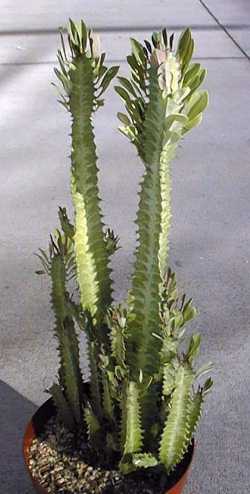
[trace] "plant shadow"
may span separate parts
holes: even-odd
[[[22,453],[22,440],[26,424],[37,408],[34,404],[25,398],[4,382],[0,380],[0,421],[1,455],[0,469],[1,491],[10,494],[32,494],[34,491],[32,487],[25,468]]]

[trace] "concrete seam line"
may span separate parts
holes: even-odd
[[[250,61],[250,56],[241,46],[234,38],[228,30],[219,20],[213,13],[203,0],[198,0],[199,2],[208,13],[214,20],[217,24],[225,33],[246,58]]]
[[[11,66],[15,67],[22,66],[51,65],[55,65],[58,63],[57,60],[52,60],[50,61],[40,61],[34,62],[30,61],[16,62],[15,61],[3,62],[0,61],[0,67],[3,66]],[[198,57],[193,57],[193,60],[211,60],[215,61],[226,60],[231,60],[244,61],[246,57],[238,56],[196,56]],[[122,59],[111,59],[107,58],[106,61],[107,64],[111,64],[118,63],[122,64],[126,63],[126,60]]]

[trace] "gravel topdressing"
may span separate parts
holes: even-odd
[[[30,449],[29,467],[34,478],[46,489],[49,494],[161,494],[165,494],[168,487],[172,486],[175,480],[173,475],[169,480],[166,476],[160,479],[159,474],[155,469],[148,469],[137,473],[124,476],[117,470],[106,470],[94,465],[90,465],[91,454],[85,440],[80,438],[77,448],[73,446],[74,442],[74,436],[58,423],[54,416],[47,423],[44,433],[37,438],[33,440]]]

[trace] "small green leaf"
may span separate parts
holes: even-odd
[[[174,33],[172,33],[170,37],[169,43],[170,47],[171,52],[173,49],[174,37]]]
[[[199,85],[201,85],[205,78],[207,74],[207,70],[206,69],[202,69],[199,75]]]
[[[146,60],[146,59],[143,47],[138,41],[132,38],[130,38],[132,48],[132,52],[139,63],[144,64]]]
[[[60,81],[62,84],[65,91],[68,95],[70,95],[71,89],[71,84],[69,78],[66,76],[56,68],[55,67],[54,71],[57,77]]]
[[[189,82],[196,77],[199,73],[201,69],[201,65],[198,63],[193,63],[190,67],[188,71],[186,72],[183,80],[183,84],[185,85],[189,85]]]
[[[100,97],[108,87],[112,80],[117,74],[119,70],[119,66],[113,66],[107,70],[103,78],[100,83],[100,87],[102,88],[99,94],[98,93],[98,97]]]
[[[173,113],[166,118],[164,126],[165,130],[169,130],[173,123],[177,122],[183,125],[187,125],[185,124],[188,123],[188,119],[186,115],[182,114],[175,114]]]
[[[164,43],[166,48],[168,47],[168,40],[167,31],[165,27],[162,31],[162,35]]]
[[[104,62],[106,54],[104,53],[102,53],[98,60],[98,62],[94,70],[94,73],[97,78],[98,82],[101,79],[106,72],[107,71],[107,67],[104,66]]]
[[[132,54],[133,55],[128,55],[127,57],[127,61],[130,66],[132,69],[133,70],[137,70],[138,66],[137,61],[134,55]]]
[[[137,468],[149,468],[154,467],[158,465],[158,460],[155,456],[150,453],[144,453],[140,454],[134,454],[132,457],[132,461],[133,465]]]
[[[183,54],[186,48],[189,44],[191,40],[191,31],[188,27],[187,29],[183,31],[179,39],[178,45],[177,52],[182,59],[183,55]]]
[[[148,40],[144,40],[145,45],[147,49],[150,54],[152,53],[152,47],[149,41]]]
[[[89,32],[88,38],[89,36],[89,43],[90,47],[91,55],[94,59],[98,59],[100,56],[101,47],[100,43],[100,39],[98,34],[93,32],[91,29]]]
[[[192,299],[190,299],[184,306],[182,311],[184,322],[186,323],[190,321],[195,318],[197,314],[197,310],[195,308],[192,304]]]
[[[69,25],[68,29],[69,35],[71,39],[75,45],[80,44],[77,42],[79,42],[78,38],[78,34],[75,23],[74,22],[72,19],[69,19]]]
[[[195,93],[189,102],[190,107],[191,107],[187,114],[190,120],[194,119],[197,116],[203,112],[206,108],[209,100],[207,91],[200,93]]]
[[[182,130],[182,134],[184,135],[185,133],[189,131],[193,128],[197,126],[201,123],[203,117],[202,113],[201,113],[191,120],[188,121]]]
[[[160,34],[162,33],[157,32],[153,32],[152,37],[152,42],[155,48],[158,48],[160,43]]]
[[[120,121],[126,126],[130,125],[131,123],[131,122],[127,116],[126,114],[119,112],[118,111],[117,115]]]
[[[211,372],[213,368],[213,363],[211,362],[209,362],[205,364],[198,369],[195,376],[196,378],[200,378],[201,377],[209,372]]]
[[[198,334],[193,334],[190,340],[188,351],[186,357],[189,362],[192,363],[194,359],[198,356],[200,348],[201,340],[201,336]]]
[[[116,366],[115,367],[115,377],[120,381],[122,381],[124,377],[125,372],[123,367],[122,367],[118,365]]]
[[[212,379],[210,378],[208,378],[205,383],[202,389],[203,391],[203,393],[204,395],[208,393],[211,389],[213,385],[214,384]]]
[[[105,231],[105,239],[107,251],[109,256],[113,255],[120,247],[119,244],[119,237],[113,233],[115,232],[109,228]]]
[[[63,35],[63,31],[61,27],[59,30],[59,34],[60,36],[61,42],[63,53],[65,60],[67,60],[67,55],[65,47],[64,39]]]
[[[46,273],[49,274],[50,272],[50,264],[48,260],[47,262],[43,256],[39,254],[35,254],[40,260],[41,263]]]
[[[59,207],[58,214],[61,226],[62,229],[64,233],[68,238],[73,239],[74,233],[74,228],[73,224],[71,224],[68,217],[66,208]]]
[[[58,50],[57,57],[62,73],[67,77],[67,72],[64,59],[63,58],[62,54],[60,50]]]
[[[131,100],[130,96],[125,89],[119,86],[115,86],[115,89],[116,91],[123,100],[129,105],[131,104]]]
[[[177,143],[181,138],[181,133],[176,132],[168,130],[168,131],[165,132],[164,136],[164,140],[163,142],[165,146],[165,144],[169,144],[173,145]]]
[[[129,80],[124,77],[118,77],[118,79],[122,86],[136,98],[137,96],[137,95],[134,88]]]
[[[79,38],[82,50],[85,51],[87,40],[87,29],[85,24],[82,19],[80,22],[81,23],[75,23],[75,27],[78,33]]]
[[[200,87],[206,76],[207,72],[207,70],[205,69],[201,69],[197,76],[188,82],[188,87],[190,88],[190,92],[187,99],[188,100],[190,101],[196,90]]]
[[[191,60],[193,54],[194,48],[194,42],[192,38],[186,49],[183,53],[183,63],[182,68],[183,72],[185,72]]]

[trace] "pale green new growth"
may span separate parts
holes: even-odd
[[[171,188],[170,181],[170,162],[173,158],[178,144],[184,134],[200,122],[202,118],[202,114],[208,103],[207,93],[197,91],[205,76],[205,70],[201,68],[200,64],[190,64],[194,45],[190,30],[186,30],[180,39],[176,53],[172,51],[171,43],[168,39],[165,31],[153,35],[153,47],[147,41],[146,48],[136,41],[132,39],[132,54],[128,59],[131,69],[131,79],[119,78],[121,86],[115,88],[124,101],[128,115],[120,113],[118,115],[123,125],[120,129],[131,141],[136,147],[139,155],[147,166],[153,165],[148,160],[145,150],[152,142],[153,121],[151,127],[151,132],[147,136],[144,131],[147,109],[155,95],[149,92],[148,78],[152,65],[157,67],[162,99],[161,107],[164,112],[164,121],[160,139],[158,145],[161,185],[161,226],[159,251],[158,255],[161,274],[163,277],[167,268],[169,247],[168,238],[171,218],[170,195]]]
[[[176,378],[175,387],[171,401],[169,405],[170,409],[163,432],[160,445],[160,460],[169,471],[174,466],[180,462],[188,444],[189,432],[189,413],[191,397],[191,387],[194,379],[192,371],[189,369],[181,366],[176,373]]]
[[[134,454],[133,457],[133,465],[137,468],[149,468],[154,467],[158,465],[158,461],[156,457],[149,453],[144,453],[142,454]]]
[[[122,125],[121,130],[134,145],[144,165],[144,171],[140,185],[138,210],[136,218],[137,242],[131,288],[125,304],[115,304],[112,299],[112,287],[110,259],[118,248],[118,238],[113,231],[104,227],[99,194],[97,158],[93,122],[94,112],[104,104],[102,97],[119,68],[104,66],[105,54],[101,54],[99,39],[83,24],[70,21],[66,45],[62,34],[62,49],[58,53],[59,68],[54,69],[64,91],[59,100],[71,115],[71,186],[74,220],[70,220],[64,207],[59,209],[60,228],[51,239],[48,253],[40,249],[39,254],[43,269],[37,272],[50,274],[52,289],[51,300],[55,315],[55,334],[57,339],[60,362],[58,380],[49,390],[57,407],[59,419],[77,435],[84,433],[95,458],[100,464],[127,474],[137,469],[158,468],[168,473],[180,463],[188,449],[200,417],[204,398],[213,383],[209,378],[202,387],[196,380],[211,370],[211,363],[196,370],[195,362],[200,350],[200,334],[194,334],[186,340],[186,325],[197,315],[192,300],[178,294],[175,275],[169,267],[168,255],[171,212],[171,164],[178,145],[186,133],[200,123],[208,101],[207,92],[198,90],[207,72],[197,63],[191,63],[194,44],[189,28],[182,34],[175,52],[173,48],[173,36],[168,37],[166,30],[153,34],[151,41],[145,41],[145,46],[132,38],[132,53],[127,58],[131,71],[130,78],[120,77],[116,90],[125,104],[125,111],[117,113]],[[89,383],[83,384],[79,361],[78,329],[84,331],[89,365]]]
[[[126,429],[124,450],[124,454],[131,454],[140,451],[142,444],[142,433],[140,421],[140,415],[139,392],[138,387],[135,382],[129,382],[127,387],[126,394],[126,409],[125,413],[126,419]]]

